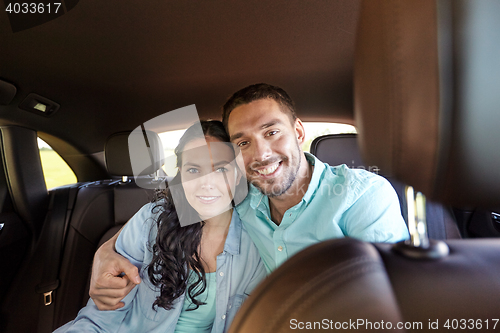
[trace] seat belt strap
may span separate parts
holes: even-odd
[[[44,265],[42,276],[41,283],[36,286],[36,292],[41,294],[38,328],[38,333],[53,332],[53,327],[55,303],[55,290],[59,287],[60,283],[58,277],[64,239],[64,234],[66,227],[69,200],[71,187],[57,189],[52,192],[48,214],[43,227],[43,231],[37,248],[45,254],[42,256]]]

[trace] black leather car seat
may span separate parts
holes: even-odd
[[[153,188],[160,185],[154,183],[154,177],[141,177],[141,182],[150,184],[147,188],[139,187],[136,182],[130,161],[128,142],[130,131],[112,134],[107,140],[104,148],[106,167],[110,175],[120,177],[120,180],[103,181],[86,184],[79,189],[68,229],[61,270],[61,285],[58,291],[58,305],[56,309],[54,329],[75,318],[80,308],[86,304],[88,299],[89,278],[93,256],[98,247],[110,238],[145,204],[151,201],[154,196]],[[162,163],[160,156],[161,142],[157,134],[153,133],[150,139],[153,149],[154,159],[148,172],[152,173],[161,167]]]
[[[0,330],[7,332],[49,332],[75,318],[79,310],[88,300],[88,286],[93,256],[99,245],[116,233],[140,207],[151,200],[154,194],[152,189],[158,184],[152,184],[146,189],[139,187],[135,182],[130,162],[127,137],[131,132],[122,132],[111,136],[107,141],[105,148],[106,164],[109,174],[117,177],[113,179],[69,185],[51,191],[51,200],[49,213],[45,219],[40,238],[35,247],[33,255],[16,277],[2,306],[2,318]],[[161,158],[154,158],[149,171],[152,173],[161,166]],[[159,137],[155,134],[150,137],[151,147],[161,148]],[[152,182],[154,178],[143,176],[140,181],[145,185]],[[56,207],[62,207],[62,218],[54,218]],[[52,248],[57,252],[47,256],[46,248]],[[50,296],[46,297],[39,289],[50,290]],[[56,229],[60,231],[61,239],[51,231]]]
[[[500,1],[456,0],[452,1],[430,0],[403,1],[395,0],[367,0],[362,3],[357,35],[354,77],[355,112],[361,151],[367,165],[375,165],[422,192],[429,198],[453,206],[482,206],[490,209],[500,206],[500,156],[497,152],[500,132],[496,129],[500,121],[498,88],[500,84],[500,58],[497,51],[500,39]],[[492,331],[495,324],[498,330],[498,310],[500,306],[500,239],[467,239],[436,241],[428,247],[365,243],[352,239],[335,239],[309,247],[280,266],[256,289],[235,318],[229,332],[290,332],[302,328],[317,331],[324,329],[358,329],[364,331],[445,331],[457,329]]]

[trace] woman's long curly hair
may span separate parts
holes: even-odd
[[[183,227],[180,225],[179,218],[187,218],[192,221],[200,217],[190,205],[187,200],[182,187],[179,171],[166,189],[157,192],[154,200],[156,204],[152,211],[161,211],[156,222],[157,230],[156,240],[152,247],[153,256],[152,261],[147,268],[148,276],[153,285],[160,288],[161,292],[153,304],[153,309],[158,306],[170,310],[173,306],[173,301],[186,292],[195,307],[187,310],[194,310],[204,303],[195,298],[205,292],[206,286],[205,270],[202,264],[202,260],[198,252],[201,240],[204,222],[191,224]],[[197,123],[188,128],[180,140],[175,152],[178,169],[182,164],[182,152],[187,143],[196,138],[200,138],[199,126],[201,125],[203,136],[212,137],[224,142],[229,142],[229,138],[221,121],[209,120]],[[184,204],[174,206],[173,196],[181,199]],[[190,284],[190,267],[194,275]]]

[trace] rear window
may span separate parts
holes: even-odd
[[[356,128],[352,125],[337,123],[303,122],[306,133],[306,139],[302,146],[303,151],[309,152],[311,143],[316,137],[328,134],[333,134],[356,133]],[[181,130],[171,131],[160,133],[159,135],[163,145],[167,157],[168,156],[173,156],[174,150],[185,131],[185,129]],[[163,168],[167,175],[175,175],[176,173],[175,161],[167,161]]]
[[[331,123],[309,122],[303,122],[305,129],[306,134],[306,138],[302,146],[303,151],[310,152],[310,147],[313,140],[317,137],[328,134],[336,134],[357,133],[355,127],[351,125],[338,123]]]
[[[47,189],[51,189],[60,186],[65,185],[77,183],[77,179],[73,171],[57,152],[52,149],[46,142],[38,138],[38,143],[42,166],[44,176]]]

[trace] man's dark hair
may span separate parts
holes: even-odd
[[[295,106],[293,101],[285,91],[281,88],[263,83],[250,85],[234,93],[223,106],[223,114],[222,118],[225,129],[228,131],[228,120],[231,112],[236,108],[242,105],[248,104],[254,101],[265,99],[271,99],[277,102],[280,106],[281,111],[288,115],[291,121],[292,125],[297,118],[295,111]]]

